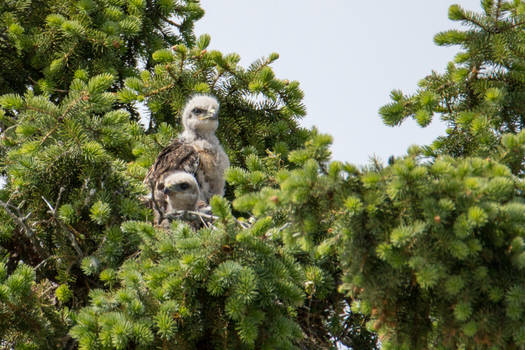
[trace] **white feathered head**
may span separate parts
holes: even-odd
[[[163,176],[157,185],[157,189],[159,195],[161,194],[167,197],[168,205],[168,211],[173,210],[195,210],[200,193],[198,184],[194,176],[183,171],[173,171]]]
[[[208,95],[195,95],[189,100],[184,109],[182,119],[183,125],[186,131],[192,132],[196,134],[203,134],[214,133],[218,127],[218,122],[219,104],[216,98]]]

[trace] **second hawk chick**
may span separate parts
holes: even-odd
[[[200,192],[197,182],[194,176],[188,173],[181,171],[172,171],[164,174],[156,185],[154,196],[156,204],[151,205],[154,211],[156,223],[161,224],[161,212],[163,217],[166,215],[171,214],[179,210],[197,210]]]
[[[164,208],[166,214],[179,210],[196,210],[200,192],[196,179],[191,174],[180,171],[176,171],[167,174],[157,185],[155,198],[163,198],[165,203],[165,208]]]

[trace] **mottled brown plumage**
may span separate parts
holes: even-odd
[[[186,172],[190,174],[195,175],[198,169],[200,161],[199,160],[199,155],[196,149],[191,145],[184,143],[181,139],[176,139],[169,145],[162,150],[157,157],[154,163],[149,170],[145,178],[144,183],[148,184],[152,181],[155,182],[168,172],[177,170]]]

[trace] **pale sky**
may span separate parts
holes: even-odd
[[[415,92],[418,81],[434,70],[441,72],[458,51],[456,47],[448,48],[435,46],[432,36],[441,31],[459,26],[447,19],[448,7],[455,2],[467,9],[480,11],[480,0],[401,0],[397,1],[387,0],[366,1],[346,0],[200,0],[206,14],[196,25],[196,34],[210,33],[212,39],[209,47],[226,53],[235,52],[241,55],[241,64],[246,66],[258,58],[277,51],[281,58],[272,65],[278,78],[297,80],[304,92],[307,115],[300,123],[306,127],[317,126],[321,131],[333,135],[334,141],[332,149],[334,159],[364,165],[374,153],[385,162],[390,155],[403,155],[411,144],[428,144],[437,136],[444,133],[445,125],[437,122],[422,130],[411,120],[396,128],[384,126],[377,110],[388,101],[391,89],[401,89],[406,93]]]

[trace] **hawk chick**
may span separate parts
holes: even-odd
[[[181,171],[176,171],[167,173],[157,185],[155,193],[155,198],[162,199],[160,202],[165,202],[165,207],[164,209],[166,214],[179,210],[195,210],[197,205],[200,191],[196,180],[191,174]]]
[[[229,160],[215,134],[218,127],[219,102],[214,97],[206,95],[196,95],[189,100],[184,109],[182,117],[183,129],[182,135],[161,151],[149,171],[144,181],[147,184],[156,184],[165,173],[178,170],[194,175],[200,188],[200,199],[208,203],[212,195],[224,195],[224,172],[229,165]]]

